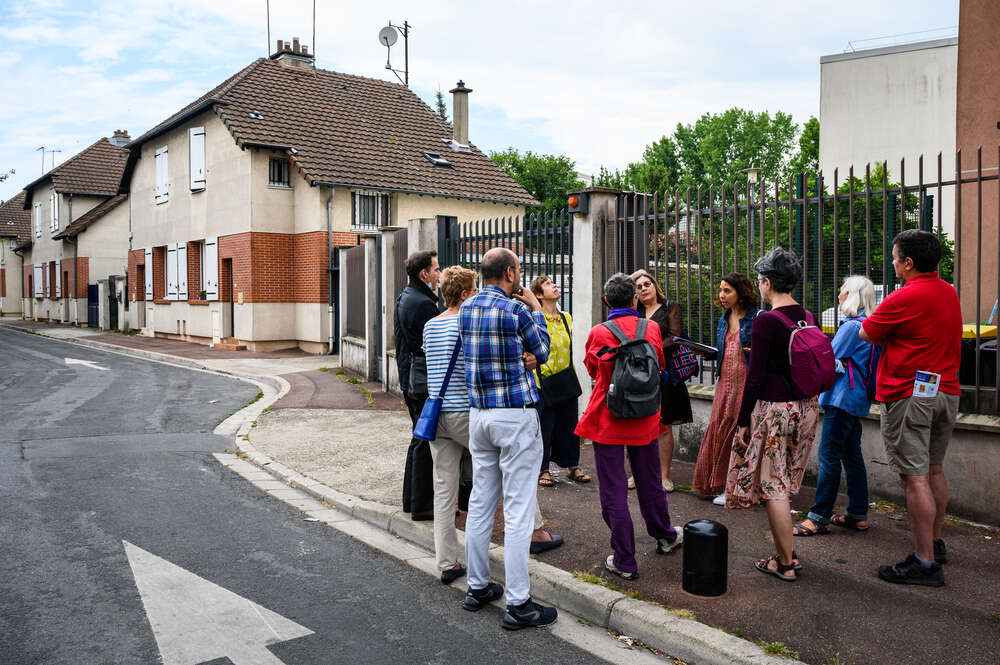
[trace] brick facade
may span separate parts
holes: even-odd
[[[153,274],[152,285],[153,283],[153,301],[170,302],[166,300],[166,257],[167,251],[166,246],[162,246],[152,248]],[[148,265],[145,270],[149,270]]]
[[[59,271],[59,275],[60,283],[62,287],[63,297],[82,299],[88,298],[87,287],[89,283],[89,257],[77,257],[76,259],[72,258],[64,258],[60,260]],[[76,278],[74,283],[74,259],[76,262]],[[68,279],[63,280],[64,272]],[[75,289],[75,296],[72,294]]]
[[[127,298],[134,302],[145,301],[145,281],[144,274],[140,276],[140,266],[144,270],[145,258],[144,249],[130,250],[128,256],[128,273],[129,277]]]
[[[6,297],[6,268],[0,268],[0,298]]]
[[[199,296],[202,289],[201,282],[201,251],[202,243],[198,242],[187,242],[187,274],[188,302],[196,301],[200,300]]]

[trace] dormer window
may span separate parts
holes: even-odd
[[[270,158],[269,163],[269,186],[290,188],[290,171],[288,159],[278,158]]]
[[[422,154],[431,163],[434,168],[439,168],[452,169],[453,167],[449,161],[438,153],[427,151],[423,151]]]

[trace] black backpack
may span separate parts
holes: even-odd
[[[630,339],[613,320],[602,323],[613,333],[620,343],[618,347],[603,347],[597,354],[598,358],[607,355],[614,355],[615,365],[606,398],[606,405],[614,418],[631,419],[648,417],[659,413],[661,396],[660,389],[661,378],[659,362],[655,347],[645,338],[647,320],[639,317],[635,338]]]

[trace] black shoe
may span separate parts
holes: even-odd
[[[482,589],[473,589],[469,588],[462,605],[463,609],[472,612],[478,611],[492,602],[498,599],[503,595],[504,591],[503,587],[497,583],[490,583]]]
[[[461,577],[467,574],[465,567],[460,565],[447,569],[441,572],[440,579],[442,584],[449,585],[451,584]]]
[[[552,540],[548,541],[532,541],[530,544],[530,554],[539,554],[556,548],[562,545],[564,541],[562,536],[558,534],[550,534]]]
[[[897,564],[880,566],[878,572],[880,578],[890,583],[905,584],[910,584],[939,587],[945,584],[941,565],[935,562],[928,568],[924,568],[915,555],[911,554],[906,560]]]
[[[502,627],[507,630],[519,630],[524,628],[547,625],[557,620],[557,610],[552,607],[543,606],[534,602],[530,599],[520,606],[508,605],[501,623]]]
[[[434,517],[432,509],[431,511],[416,512],[411,514],[411,521],[432,521]]]
[[[946,564],[948,560],[945,542],[943,539],[933,540],[933,550],[935,562],[939,564]]]

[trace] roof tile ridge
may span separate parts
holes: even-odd
[[[238,84],[242,83],[251,72],[256,71],[266,59],[259,57],[239,71],[230,77],[228,81],[225,81],[205,95],[203,99],[209,99],[216,98],[220,99],[233,90]]]

